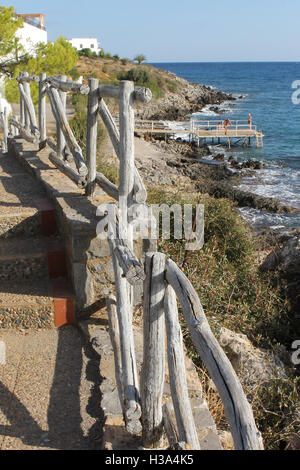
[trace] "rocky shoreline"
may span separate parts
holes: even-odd
[[[159,137],[155,137],[145,136],[145,140],[152,143],[161,153],[161,158],[156,161],[149,159],[139,159],[139,168],[146,182],[151,185],[167,185],[178,184],[178,177],[186,177],[185,184],[189,184],[193,185],[194,189],[202,193],[207,193],[217,198],[227,198],[236,203],[238,207],[249,207],[276,213],[287,213],[292,214],[300,211],[291,206],[283,204],[276,199],[257,195],[253,193],[239,189],[238,186],[243,176],[252,176],[265,166],[263,164],[254,160],[249,160],[242,164],[238,164],[234,158],[231,158],[226,162],[223,154],[213,155],[207,146],[199,148],[195,145],[182,141],[177,141],[171,140],[167,143]],[[243,171],[247,169],[247,174]]]
[[[170,72],[168,74],[177,84],[176,92],[167,92],[161,99],[152,102],[147,106],[138,106],[136,112],[136,117],[139,119],[154,120],[182,120],[189,114],[198,112],[208,105],[221,105],[225,101],[234,101],[237,99],[229,94],[219,91],[215,91],[211,88],[204,85],[200,85],[195,83],[191,83],[186,80],[181,78]],[[212,110],[217,111],[218,107],[214,106]]]

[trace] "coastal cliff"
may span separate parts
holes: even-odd
[[[181,78],[170,72],[165,72],[176,84],[176,92],[168,92],[156,102],[150,103],[146,108],[145,106],[137,108],[136,116],[141,119],[158,120],[182,120],[189,114],[198,112],[208,105],[219,105],[226,101],[232,101],[236,100],[233,96],[220,91],[215,91],[208,86],[191,83],[186,80]]]
[[[85,77],[97,77],[102,83],[115,84],[121,79],[126,79],[133,80],[137,85],[149,87],[153,94],[153,100],[146,106],[136,104],[136,117],[140,119],[145,119],[154,120],[158,119],[167,120],[182,120],[189,114],[201,111],[205,107],[209,105],[214,107],[219,105],[226,101],[234,101],[236,98],[231,95],[220,91],[216,91],[209,87],[190,82],[177,76],[173,73],[148,65],[138,65],[134,64],[130,61],[119,60],[99,57],[93,58],[81,57],[77,65],[78,72]]]

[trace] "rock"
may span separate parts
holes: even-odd
[[[287,450],[300,450],[300,435],[295,433],[293,433],[287,437],[287,441],[288,443],[286,449]],[[298,422],[300,418],[298,415]]]
[[[265,164],[264,164],[261,162],[254,160],[249,159],[241,165],[241,168],[247,168],[257,170],[265,168]]]
[[[237,99],[230,95],[216,91],[208,87],[202,85],[191,83],[184,79],[175,76],[171,78],[176,80],[178,86],[176,92],[165,93],[164,96],[155,102],[150,103],[147,107],[138,105],[136,109],[136,117],[140,119],[145,119],[154,120],[158,119],[171,120],[180,120],[185,119],[186,115],[201,111],[206,105],[218,105],[225,101],[231,101]],[[221,111],[217,107],[216,112]]]
[[[260,267],[261,271],[268,271],[273,270],[277,268],[286,275],[289,276],[300,275],[300,235],[297,235],[292,238],[286,242],[282,248],[276,250],[267,256],[267,257]]]
[[[290,206],[284,205],[275,199],[257,195],[248,191],[244,191],[238,188],[233,187],[232,182],[220,181],[206,181],[205,183],[201,182],[198,183],[197,187],[201,192],[208,193],[213,196],[219,198],[227,198],[238,203],[238,206],[242,207],[246,207],[246,206],[277,213],[298,213],[299,210]],[[227,176],[230,176],[230,170],[227,168]]]
[[[242,383],[254,388],[258,385],[265,385],[276,379],[286,377],[284,365],[281,360],[270,351],[260,348],[255,348],[246,335],[235,333],[223,327],[220,330],[219,342],[227,355],[233,367],[238,374]]]
[[[221,161],[223,162],[225,161],[225,157],[224,154],[217,154],[213,156],[213,160],[217,161]]]

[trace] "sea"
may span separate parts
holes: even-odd
[[[169,71],[191,82],[205,85],[217,90],[232,94],[238,100],[225,102],[220,107],[221,115],[211,110],[209,105],[196,116],[197,120],[222,120],[228,117],[232,120],[248,120],[248,113],[252,114],[253,124],[264,133],[264,148],[256,148],[255,138],[251,147],[244,148],[240,146],[229,149],[225,146],[217,149],[211,148],[218,153],[223,152],[227,158],[231,155],[241,162],[251,159],[259,160],[265,163],[265,169],[255,171],[255,177],[243,177],[240,188],[260,195],[278,199],[283,203],[300,209],[300,63],[245,62],[223,63],[199,63],[150,63],[155,67]],[[276,214],[245,207],[240,209],[243,217],[256,227],[289,228],[300,227],[300,214]]]

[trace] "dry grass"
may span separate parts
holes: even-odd
[[[289,310],[289,305],[277,275],[263,275],[258,271],[253,243],[247,226],[228,200],[217,200],[207,195],[189,195],[180,192],[176,194],[156,189],[149,191],[149,202],[158,204],[165,203],[171,205],[175,203],[203,203],[205,207],[205,244],[202,250],[195,252],[186,252],[184,242],[176,240],[160,240],[159,249],[174,260],[191,280],[198,293],[213,332],[218,337],[219,328],[223,326],[237,333],[243,333],[257,346],[273,350],[283,345],[289,348],[295,334],[293,320]],[[294,370],[286,370],[286,378],[274,380],[267,385],[257,384],[256,388],[249,384],[243,383],[244,390],[252,406],[257,424],[262,433],[266,449],[282,449],[288,445],[290,437],[299,430],[300,402],[298,391],[300,382],[294,375]],[[183,335],[189,355],[198,369],[205,397],[218,428],[227,433],[228,425],[221,400],[212,383],[193,345],[185,324],[182,318]]]

